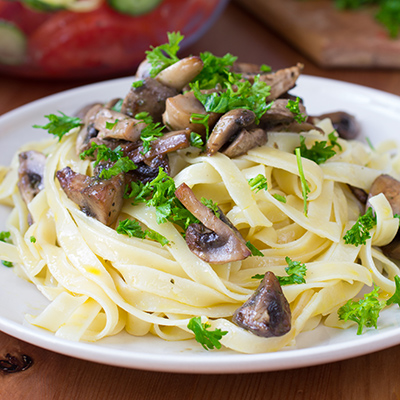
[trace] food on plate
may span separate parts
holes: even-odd
[[[124,330],[136,337],[151,334],[168,341],[194,339],[207,350],[226,348],[245,353],[271,352],[294,345],[298,335],[320,325],[357,330],[359,334],[377,325],[380,310],[400,303],[400,281],[396,264],[399,221],[397,206],[399,159],[397,147],[383,144],[376,148],[355,139],[361,129],[355,118],[342,110],[317,116],[307,114],[306,100],[292,94],[303,68],[301,64],[273,72],[269,66],[241,63],[229,53],[219,58],[208,52],[179,60],[177,53],[183,35],[170,33],[166,44],[149,49],[130,86],[119,98],[93,99],[93,104],[82,104],[73,116],[51,109],[44,119],[41,115],[33,128],[47,130],[54,138],[24,145],[3,172],[0,188],[0,201],[13,208],[0,238],[0,258],[19,275],[36,285],[50,303],[39,315],[26,315],[27,321],[69,340],[96,341]]]

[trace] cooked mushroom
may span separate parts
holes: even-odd
[[[157,80],[164,85],[177,90],[180,91],[200,73],[203,67],[203,62],[200,57],[196,56],[191,56],[182,59],[161,71],[156,77]]]
[[[148,77],[142,80],[142,84],[138,86],[132,86],[129,92],[122,103],[121,112],[129,116],[133,117],[137,114],[143,112],[148,112],[155,122],[162,122],[162,115],[165,110],[165,102],[167,98],[172,97],[178,94],[177,90],[167,86],[152,78]]]
[[[218,120],[211,133],[206,145],[206,153],[209,155],[213,155],[234,135],[238,133],[243,129],[253,124],[255,120],[255,115],[253,111],[246,109],[234,109],[226,113]]]
[[[171,130],[176,131],[188,129],[203,135],[205,134],[205,129],[204,125],[197,123],[192,123],[191,118],[193,114],[201,114],[205,115],[207,114],[202,104],[195,96],[193,92],[187,92],[183,94],[168,98],[166,102],[166,108],[163,117],[163,123]],[[214,113],[210,113],[208,113],[209,117],[208,121],[211,128],[214,125],[221,114]]]
[[[287,107],[289,99],[276,99],[272,104],[268,110],[263,114],[260,121],[260,125],[264,128],[270,130],[279,128],[280,130],[282,126],[288,125],[295,121],[293,112]],[[299,110],[302,115],[306,115],[306,110],[303,104],[299,102]]]
[[[158,176],[160,167],[165,173],[169,174],[170,170],[168,156],[166,155],[159,155],[159,156],[146,160],[137,163],[137,169],[130,171],[125,174],[125,183],[129,185],[133,181],[137,182],[138,180],[144,184],[153,180]]]
[[[145,153],[143,147],[140,142],[136,143],[126,146],[122,145],[121,148],[125,155],[129,157],[134,163],[137,163],[147,159],[152,159],[157,156],[166,154],[181,149],[186,148],[190,146],[190,135],[191,131],[187,130],[178,131],[170,132],[155,140],[151,142],[150,150]]]
[[[95,128],[94,123],[97,114],[102,108],[102,104],[94,104],[85,114],[83,118],[83,126],[78,134],[76,141],[76,145],[75,147],[77,155],[79,155],[90,147],[90,140],[98,135],[98,130]]]
[[[100,138],[104,138],[121,139],[134,142],[140,138],[140,135],[146,124],[139,120],[129,117],[124,114],[102,107],[96,114],[94,120],[94,127],[99,131],[98,136]]]
[[[140,80],[145,78],[150,77],[150,72],[152,68],[152,66],[150,62],[149,62],[146,57],[139,65],[136,72],[136,77],[135,75],[136,80]]]
[[[355,187],[351,185],[348,185],[349,188],[353,194],[362,204],[366,204],[368,197],[368,196],[367,192],[360,188]]]
[[[338,111],[324,114],[317,116],[309,117],[309,122],[314,123],[314,124],[321,120],[326,118],[330,118],[333,125],[340,137],[347,140],[351,140],[355,138],[359,135],[360,131],[360,126],[358,122],[354,116],[346,112]]]
[[[44,183],[43,181],[46,157],[43,153],[33,150],[19,153],[18,184],[18,188],[25,203],[28,204],[44,187]]]
[[[249,150],[255,147],[260,146],[266,143],[267,139],[267,133],[263,129],[257,128],[256,129],[250,130],[243,129],[235,139],[225,148],[221,149],[222,153],[231,158],[237,157],[245,153]]]
[[[272,272],[268,271],[265,275],[259,286],[251,297],[238,309],[235,312],[232,319],[234,323],[260,337],[272,337],[281,336],[289,332],[291,328],[291,312],[289,304],[283,293],[278,280]]]
[[[190,250],[200,258],[205,261],[215,264],[222,264],[230,262],[242,260],[251,255],[251,253],[239,231],[235,228],[220,210],[218,210],[220,217],[217,217],[211,209],[207,207],[198,200],[191,189],[183,182],[176,190],[175,194],[180,201],[201,223],[194,223],[190,225],[186,231],[186,242]]]
[[[79,206],[86,215],[96,218],[101,222],[109,226],[113,224],[117,218],[121,210],[123,203],[123,198],[125,186],[124,178],[122,174],[117,175],[107,180],[102,180],[75,172],[69,167],[65,167],[64,169],[57,171],[56,176],[59,181],[62,188],[68,197]]]
[[[281,69],[275,72],[271,73],[265,73],[260,75],[260,80],[265,82],[271,87],[269,95],[266,100],[269,101],[276,99],[281,95],[289,90],[295,86],[296,82],[302,71],[305,65],[298,63],[297,65],[292,67]]]
[[[390,204],[393,214],[400,214],[400,181],[386,174],[382,174],[375,179],[371,186],[370,191],[367,199],[378,194],[383,193]],[[395,259],[400,260],[400,233],[398,233],[392,241],[392,242],[385,246],[382,246],[382,250],[384,254],[390,257]],[[367,200],[366,209],[370,206]]]

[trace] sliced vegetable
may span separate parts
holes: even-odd
[[[135,15],[141,15],[149,12],[159,5],[162,0],[108,0],[109,5],[115,10],[124,14]]]
[[[10,22],[0,20],[0,63],[10,65],[18,65],[23,63],[25,59],[26,55],[26,51],[27,43],[25,35],[21,29],[20,29],[14,24]]]

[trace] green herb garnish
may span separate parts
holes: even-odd
[[[267,190],[268,188],[267,180],[266,177],[261,174],[258,174],[257,176],[248,180],[248,182],[251,188],[251,190],[256,192],[256,193],[261,190]]]
[[[215,348],[220,350],[221,346],[220,339],[229,332],[225,331],[221,331],[220,329],[216,329],[212,331],[208,329],[212,326],[207,323],[202,323],[200,317],[194,317],[190,319],[187,328],[194,332],[195,336],[195,340],[201,344],[205,350],[211,350]]]
[[[80,157],[83,161],[86,157],[90,157],[94,156],[94,153],[97,152],[96,156],[96,160],[93,167],[95,167],[102,161],[108,161],[115,162],[123,156],[123,151],[121,150],[121,146],[118,146],[113,150],[109,148],[103,144],[99,145],[94,142],[91,142],[91,147],[85,151],[80,154]]]
[[[162,132],[165,128],[160,122],[154,123],[152,118],[148,112],[142,112],[135,115],[135,119],[146,124],[146,125],[141,132],[140,138],[143,143],[143,153],[141,154],[146,154],[151,148],[151,142],[164,135]]]
[[[307,206],[308,194],[310,191],[310,189],[305,178],[301,159],[301,155],[300,148],[296,148],[295,151],[297,162],[299,173],[302,191],[303,200],[304,204],[304,213],[306,217],[307,215]]]
[[[251,255],[253,256],[257,256],[264,257],[264,254],[259,250],[249,241],[248,242],[247,240],[246,245],[249,249],[251,251]]]
[[[137,167],[135,163],[127,157],[121,157],[116,161],[114,165],[107,169],[103,169],[100,174],[99,177],[102,179],[108,179],[121,173],[125,173],[136,169]]]
[[[10,243],[10,237],[11,235],[9,231],[1,231],[0,234],[0,241],[7,243]],[[12,262],[1,260],[3,261],[1,261],[3,265],[9,268],[13,267],[13,263]]]
[[[302,115],[299,106],[300,102],[300,98],[298,97],[294,100],[289,99],[287,104],[286,106],[292,113],[296,122],[301,123],[306,121],[307,117],[306,115]]]
[[[45,125],[33,125],[34,128],[39,128],[47,130],[51,134],[58,137],[60,141],[64,135],[74,128],[82,126],[82,120],[77,117],[70,117],[59,111],[62,116],[58,116],[54,114],[44,115],[50,121]]]
[[[343,238],[346,244],[351,244],[357,246],[361,245],[365,245],[367,239],[372,238],[369,231],[377,224],[376,218],[371,207],[369,207],[364,215],[360,215],[357,220],[353,227],[347,231]]]
[[[307,148],[305,144],[305,137],[300,134],[300,147],[299,145],[301,156],[304,158],[310,159],[318,164],[321,164],[336,154],[336,151],[332,149],[336,146],[332,144],[328,146],[327,141],[315,141],[311,148]]]
[[[217,217],[218,218],[220,217],[220,213],[219,211],[218,204],[213,202],[213,200],[202,197],[201,199],[201,203],[203,204],[211,210]]]

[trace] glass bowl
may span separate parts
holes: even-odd
[[[188,46],[200,37],[212,24],[224,9],[228,0],[17,0],[0,0],[0,73],[33,78],[71,79],[82,78],[102,78],[132,73],[145,56],[145,51],[154,46],[167,42],[167,32],[180,31],[185,37],[181,44],[181,48]]]

